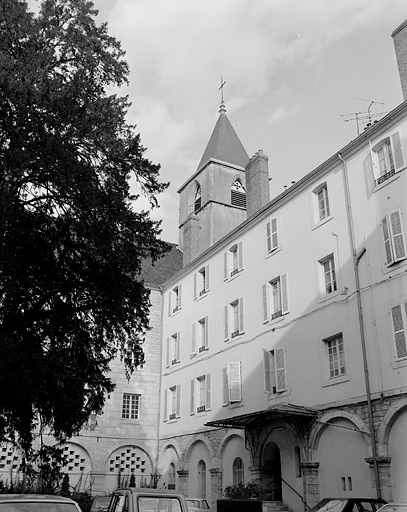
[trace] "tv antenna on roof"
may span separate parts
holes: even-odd
[[[371,124],[372,118],[382,116],[388,112],[384,112],[373,114],[371,112],[371,108],[373,104],[385,105],[385,103],[377,102],[372,100],[368,100],[359,98],[354,98],[354,99],[370,103],[367,111],[348,113],[350,114],[341,115],[341,117],[348,118],[343,120],[346,122],[356,120],[357,130],[358,137],[360,133],[359,128],[359,121],[368,120],[368,126],[372,125]],[[348,117],[352,115],[354,117]]]

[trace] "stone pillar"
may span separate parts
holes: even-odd
[[[381,498],[388,502],[393,502],[393,493],[391,475],[391,457],[377,457],[376,460],[378,468],[380,490]],[[371,472],[371,477],[373,489],[376,497],[377,495],[376,480],[374,467],[373,458],[366,458],[365,460],[369,465]]]
[[[247,218],[248,218],[255,213],[270,200],[269,187],[268,156],[264,155],[262,150],[259,150],[249,161],[245,168],[246,194],[246,204]]]
[[[319,462],[303,462],[300,464],[303,478],[303,497],[308,506],[312,508],[313,506],[317,504],[320,499],[319,490]],[[305,504],[303,509],[306,510]]]
[[[178,477],[178,488],[179,492],[183,494],[186,498],[188,495],[188,484],[189,470],[179,470],[177,471]]]
[[[222,486],[222,477],[223,473],[222,469],[218,468],[213,468],[209,470],[211,477],[211,501],[210,506],[211,510],[216,512],[217,508],[217,500],[223,498],[222,491],[223,491]]]

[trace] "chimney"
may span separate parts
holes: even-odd
[[[254,214],[270,200],[269,188],[268,157],[264,155],[262,150],[259,150],[249,161],[245,168],[246,196],[246,202],[247,216],[248,218]]]
[[[401,83],[403,96],[403,100],[407,100],[407,19],[396,29],[395,29],[391,35],[393,39]]]

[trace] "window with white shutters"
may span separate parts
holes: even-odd
[[[166,366],[168,367],[175,364],[180,362],[180,332],[174,333],[171,337],[167,338],[167,353]]]
[[[270,351],[263,350],[263,367],[264,389],[265,392],[271,394],[281,393],[288,390],[286,373],[285,352],[285,347],[280,347]]]
[[[241,368],[241,361],[233,361],[229,362],[227,367],[223,369],[223,405],[229,405],[227,404],[237,403],[242,401],[242,391]]]
[[[406,339],[407,323],[407,302],[391,307],[391,314],[393,330],[395,346],[396,356],[397,359],[402,359],[407,357],[407,343]]]
[[[175,385],[165,390],[164,397],[164,421],[175,420],[181,416],[181,385]]]
[[[168,301],[168,314],[169,316],[175,313],[181,309],[181,292],[182,288],[180,284],[171,290],[169,294]]]
[[[279,248],[278,218],[273,216],[266,224],[265,228],[266,246],[266,252],[269,254],[273,252]]]
[[[262,310],[263,323],[273,320],[289,313],[288,304],[287,274],[282,274],[263,285],[261,290]]]
[[[328,188],[328,184],[325,182],[320,184],[312,191],[313,213],[313,223],[315,227],[331,218],[332,214],[332,210],[330,200]]]
[[[239,274],[243,269],[243,243],[239,242],[231,247],[224,254],[224,280],[228,280]]]
[[[208,316],[196,322],[195,321],[192,325],[191,355],[192,356],[205,351],[208,349]]]
[[[384,183],[396,173],[405,167],[404,158],[401,143],[400,132],[395,132],[390,136],[383,139],[372,147],[370,152],[373,175],[377,185]]]
[[[201,413],[207,411],[211,409],[211,374],[206,374],[191,380],[191,387],[190,414]]]
[[[320,292],[322,296],[327,296],[332,294],[338,290],[338,285],[337,272],[335,264],[335,258],[333,253],[319,260],[320,282]]]
[[[224,311],[224,333],[225,341],[232,339],[244,333],[244,319],[243,298],[241,298],[236,300],[225,306]]]
[[[209,291],[209,265],[205,265],[207,266],[202,267],[199,271],[194,274],[194,299],[198,299],[204,295]]]
[[[396,210],[387,214],[382,220],[382,227],[385,255],[385,262],[387,267],[407,258],[407,257],[401,211],[400,210]]]

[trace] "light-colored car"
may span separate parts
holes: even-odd
[[[98,496],[93,499],[91,507],[90,512],[106,512],[108,508],[110,501],[111,497],[109,496]]]
[[[79,505],[74,500],[60,496],[35,494],[0,494],[0,512],[81,512]]]
[[[206,499],[202,498],[186,498],[188,509],[189,512],[195,512],[210,511],[210,508]]]
[[[378,512],[407,512],[407,503],[388,503],[381,507]]]

